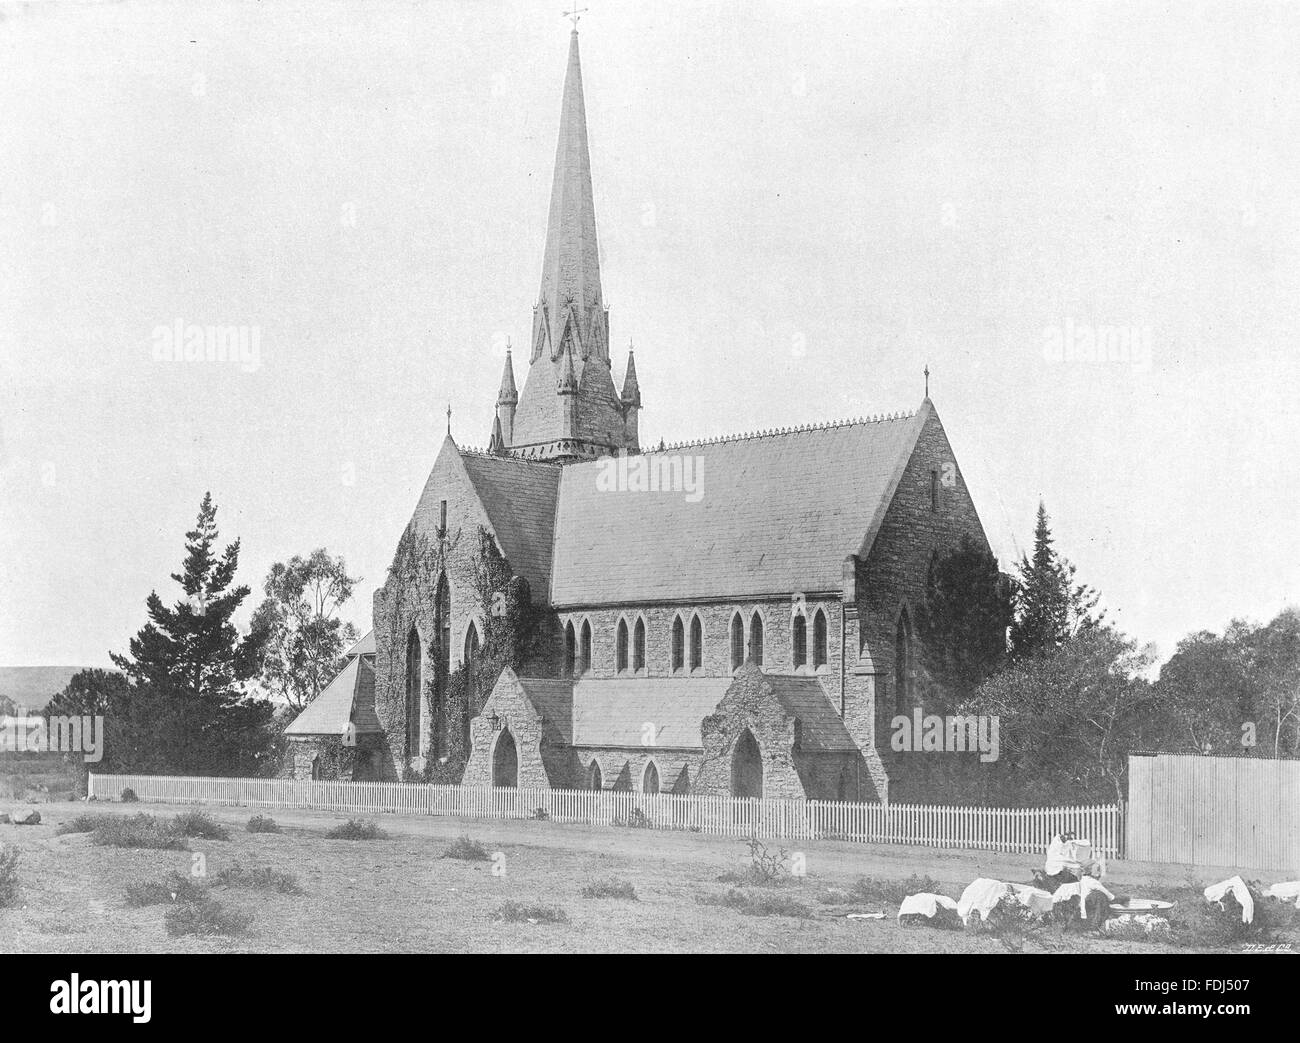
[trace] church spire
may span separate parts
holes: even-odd
[[[608,362],[607,326],[601,290],[596,223],[577,29],[572,30],[563,92],[548,224],[539,297],[536,305],[530,363],[547,353],[554,361],[570,340],[583,361],[593,355]]]
[[[641,407],[641,396],[635,366],[633,347],[629,345],[628,359],[622,393],[621,400],[625,407],[630,406]]]

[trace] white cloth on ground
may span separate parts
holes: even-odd
[[[1115,895],[1093,877],[1085,876],[1078,882],[1064,884],[1057,888],[1052,897],[1054,905],[1063,901],[1067,901],[1077,896],[1080,900],[1080,917],[1086,919],[1086,906],[1087,896],[1094,891],[1099,891],[1110,901],[1114,900]]]
[[[930,918],[934,917],[940,907],[957,911],[957,902],[947,896],[928,893],[919,893],[905,897],[900,906],[898,914],[899,919],[906,914],[918,914]]]
[[[1239,876],[1235,876],[1205,888],[1204,895],[1207,900],[1217,904],[1222,908],[1222,900],[1228,893],[1232,893],[1242,908],[1242,922],[1247,924],[1253,922],[1254,901],[1244,880]]]
[[[1050,912],[1053,906],[1053,897],[1051,893],[1045,890],[1028,885],[1013,883],[1008,885],[1021,905],[1033,915],[1042,916]]]
[[[1272,884],[1263,892],[1264,896],[1280,899],[1284,901],[1294,901],[1298,908],[1300,908],[1300,880]]]
[[[973,912],[978,911],[982,920],[986,920],[990,912],[1010,889],[1008,884],[991,878],[978,878],[965,888],[957,904],[957,911],[964,924],[968,923]]]

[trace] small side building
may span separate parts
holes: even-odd
[[[330,683],[284,731],[288,741],[287,772],[292,778],[364,781],[382,778],[381,761],[385,735],[375,710],[375,645],[373,630],[347,651],[345,665]]]

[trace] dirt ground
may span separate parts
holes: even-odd
[[[525,821],[495,822],[384,815],[375,819],[391,836],[383,841],[326,840],[324,833],[346,815],[281,809],[267,811],[285,830],[280,834],[250,834],[244,827],[254,808],[203,807],[232,831],[229,841],[191,839],[189,852],[93,847],[87,834],[56,835],[57,825],[83,812],[170,815],[185,809],[161,804],[41,804],[43,823],[34,827],[0,826],[0,841],[22,849],[20,906],[0,910],[0,952],[90,952],[1005,952],[1014,947],[991,935],[899,926],[892,906],[819,901],[830,889],[850,887],[861,876],[893,880],[930,875],[953,898],[977,875],[1027,882],[1037,860],[1032,856],[827,842],[771,844],[803,857],[807,872],[774,890],[806,904],[814,916],[750,915],[708,902],[729,890],[718,876],[750,865],[743,841],[689,834]],[[195,853],[204,855],[208,882],[227,865],[264,866],[295,874],[307,893],[289,896],[215,886],[213,896],[253,917],[248,933],[239,937],[170,938],[163,927],[164,905],[130,909],[123,900],[127,884],[160,878],[171,869],[190,876]],[[1187,868],[1112,862],[1106,883],[1116,892],[1152,897],[1190,882]],[[1167,945],[1065,935],[1050,928],[1026,936],[1022,951],[1168,951]],[[509,900],[561,908],[569,924],[501,922],[496,915]],[[582,897],[585,885],[611,876],[632,883],[639,900]],[[484,845],[494,861],[468,862],[442,857],[450,841],[465,834]],[[849,912],[885,911],[884,920],[848,920]],[[1195,878],[1201,885],[1224,875],[1200,870]]]

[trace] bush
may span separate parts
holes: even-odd
[[[567,914],[562,908],[537,904],[528,904],[515,901],[507,901],[497,911],[494,918],[500,921],[514,923],[523,923],[566,924],[570,922]]]
[[[639,900],[636,891],[631,882],[611,877],[596,881],[584,887],[581,893],[584,898],[614,898],[634,901]]]
[[[265,866],[249,868],[237,864],[223,869],[216,875],[216,882],[220,885],[230,887],[278,893],[285,895],[300,895],[305,892],[298,879],[294,874]]]
[[[140,907],[163,904],[203,901],[207,895],[207,889],[200,883],[173,870],[161,880],[137,882],[128,886],[125,895],[127,906]]]
[[[1245,942],[1266,942],[1280,930],[1289,930],[1300,921],[1295,909],[1284,903],[1263,897],[1259,881],[1248,881],[1247,885],[1254,902],[1254,915],[1251,923],[1242,923],[1241,906],[1232,894],[1224,896],[1222,907],[1205,899],[1202,887],[1198,885],[1176,904],[1170,916],[1173,940],[1176,944],[1199,948],[1226,949]]]
[[[100,822],[113,816],[82,813],[69,820],[62,823],[56,828],[56,835],[91,833]]]
[[[802,919],[813,918],[812,910],[804,903],[787,895],[764,892],[753,893],[734,887],[721,896],[704,896],[697,899],[701,904],[717,905],[733,909],[744,915],[761,916],[784,916]]]
[[[173,821],[173,826],[178,833],[187,837],[214,840],[229,840],[229,831],[205,813],[196,811],[190,811],[176,816]]]
[[[164,917],[165,928],[170,936],[195,935],[203,936],[220,935],[237,935],[246,931],[252,922],[252,917],[245,913],[227,908],[210,897],[199,901],[174,904],[168,909]]]
[[[335,827],[327,832],[326,837],[330,839],[363,840],[383,840],[388,838],[388,834],[374,823],[353,818]]]
[[[247,824],[247,830],[251,833],[280,833],[281,829],[272,817],[257,815],[250,818]]]
[[[449,845],[442,857],[470,861],[489,861],[491,857],[485,848],[477,841],[472,839],[466,835],[461,835]]]
[[[131,803],[138,802],[139,798],[133,789],[129,787],[123,789],[120,795],[120,801],[124,803]]]
[[[16,904],[20,889],[18,871],[20,853],[17,847],[0,843],[0,908]]]
[[[94,845],[163,850],[188,850],[187,840],[169,823],[161,823],[151,815],[141,813],[133,816],[107,815],[100,817],[91,831],[91,841]]]
[[[900,905],[906,896],[922,893],[941,893],[940,884],[928,876],[920,877],[913,873],[905,880],[888,880],[866,877],[859,878],[853,886],[851,896],[853,900],[864,903]]]

